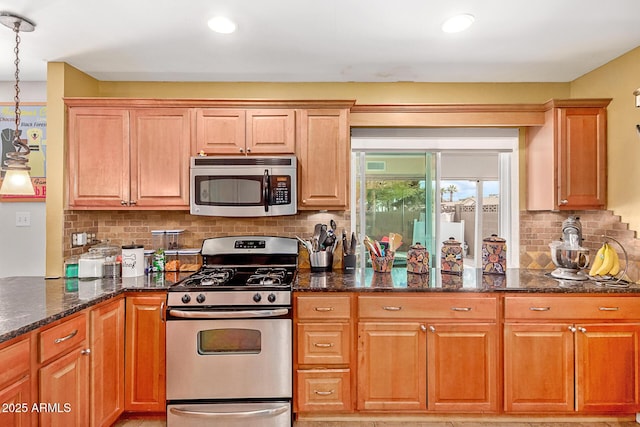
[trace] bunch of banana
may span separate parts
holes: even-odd
[[[620,272],[620,265],[619,258],[616,251],[607,243],[605,242],[598,251],[596,255],[589,273],[590,276],[609,276],[614,277]]]

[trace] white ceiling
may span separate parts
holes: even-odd
[[[37,28],[31,33],[21,33],[20,78],[26,81],[46,81],[46,63],[50,61],[66,62],[100,80],[113,81],[143,81],[386,82],[405,81],[428,82],[568,82],[640,45],[640,0],[241,0],[0,0],[0,10],[22,15],[35,22]],[[14,32],[0,25],[0,81],[14,80]],[[461,12],[474,14],[476,23],[465,33],[445,34],[439,28],[447,17]],[[216,14],[226,14],[238,23],[238,30],[232,35],[215,34],[207,28],[207,20]]]

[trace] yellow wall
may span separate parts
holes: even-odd
[[[633,91],[640,86],[640,47],[571,82],[571,97],[580,98],[614,98],[608,107],[608,209],[621,216],[623,222],[629,223],[631,229],[640,230],[640,150],[640,135],[635,128],[640,122],[640,108],[635,107]]]
[[[45,275],[50,276],[60,275],[62,270],[64,190],[65,148],[65,111],[63,101],[63,96],[98,96],[98,82],[94,79],[74,68],[64,63],[49,63],[47,71],[47,184],[46,211],[46,227],[47,233],[46,246],[46,266]]]

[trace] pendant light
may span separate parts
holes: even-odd
[[[19,57],[20,31],[27,32],[32,32],[35,28],[35,24],[25,18],[6,12],[0,12],[0,23],[11,29],[15,32],[15,36],[16,44],[14,49],[15,55],[15,128],[12,143],[16,151],[5,154],[7,158],[2,165],[2,170],[5,174],[0,189],[0,195],[34,195],[35,193],[29,172],[28,157],[30,150],[28,145],[25,141],[20,139],[21,132],[19,128],[21,115],[20,107],[19,68]]]

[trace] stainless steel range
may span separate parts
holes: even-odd
[[[168,292],[166,316],[166,338],[167,426],[288,427],[292,426],[292,317],[291,300],[292,286],[297,274],[298,245],[296,239],[277,237],[242,236],[205,239],[202,246],[203,267],[197,272],[171,287]]]

